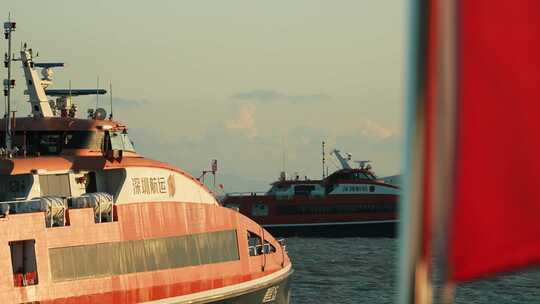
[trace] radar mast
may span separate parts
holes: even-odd
[[[4,36],[7,41],[8,39],[8,51],[5,55],[4,60],[4,67],[7,68],[7,79],[4,79],[3,83],[4,85],[5,107],[5,121],[6,125],[5,130],[6,130],[5,137],[5,147],[7,151],[12,151],[12,141],[11,118],[11,90],[15,85],[15,80],[11,78],[11,63],[13,60],[11,50],[11,46],[12,32],[14,32],[16,28],[16,23],[11,21],[10,14],[8,14],[8,21],[4,23]]]

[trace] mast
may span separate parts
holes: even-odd
[[[112,86],[112,82],[110,82],[109,87],[110,95],[109,93],[110,97],[110,109],[109,120],[112,120],[113,118],[113,95]]]
[[[11,44],[12,32],[15,31],[16,26],[16,22],[11,22],[10,18],[10,14],[8,14],[8,22],[4,22],[4,31],[5,37],[8,41],[8,51],[5,55],[4,65],[7,69],[7,79],[4,79],[4,96],[6,96],[5,121],[6,124],[5,129],[5,144],[6,150],[10,151],[12,150],[11,127],[11,101],[10,99],[11,89],[14,88],[15,80],[11,78],[11,65],[12,59]]]
[[[38,118],[45,117],[54,117],[54,114],[46,94],[44,87],[45,84],[39,76],[34,67],[50,67],[63,66],[63,64],[39,64],[33,62],[33,54],[32,49],[27,49],[26,43],[20,53],[26,82],[29,97],[29,101],[31,104],[33,116]]]
[[[325,179],[326,175],[325,174],[325,143],[326,142],[322,141],[322,179]]]

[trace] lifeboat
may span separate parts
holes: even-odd
[[[77,107],[72,101],[72,96],[107,93],[101,89],[51,89],[51,70],[63,64],[34,62],[32,51],[25,45],[19,53],[32,112],[31,117],[13,118],[7,115],[0,122],[0,245],[0,302],[5,303],[35,302],[44,303],[289,303],[292,267],[283,241],[277,239],[254,221],[236,211],[220,206],[211,191],[185,171],[165,163],[138,155],[126,125],[116,121],[102,109],[90,110],[87,118],[77,118]],[[5,93],[9,95],[14,83],[9,79]],[[7,56],[5,64],[9,71],[13,58]],[[10,39],[11,32],[6,26],[6,37]],[[41,77],[36,71],[43,68]]]

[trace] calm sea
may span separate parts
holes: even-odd
[[[293,304],[334,303],[393,303],[396,295],[397,247],[397,239],[387,239],[350,238],[332,239],[299,238],[287,238],[287,249],[292,260],[295,271],[293,278]],[[540,303],[540,268],[528,271],[462,285],[457,290],[456,303],[469,304]]]

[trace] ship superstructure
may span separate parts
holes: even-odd
[[[351,165],[351,154],[344,155],[338,150],[331,151],[342,167],[327,177],[323,168],[323,178],[314,180],[306,177],[302,179],[297,174],[290,180],[283,171],[279,179],[271,184],[271,188],[266,192],[228,193],[221,202],[226,206],[237,210],[256,221],[276,235],[285,236],[293,235],[312,236],[394,236],[397,219],[397,203],[400,189],[396,186],[384,182],[375,175],[369,161],[356,161],[357,166]]]
[[[291,264],[283,244],[253,221],[234,211],[220,206],[210,191],[196,179],[178,168],[139,155],[130,139],[127,126],[108,117],[105,109],[90,110],[86,119],[77,118],[77,106],[72,100],[73,96],[106,93],[103,89],[52,89],[52,68],[63,67],[62,63],[34,63],[34,52],[24,44],[17,58],[6,54],[5,65],[10,71],[12,61],[21,61],[32,115],[15,119],[8,111],[0,125],[2,147],[0,153],[0,243],[4,244],[0,250],[0,300],[4,303],[36,302],[119,303],[153,302],[166,303],[289,303]],[[16,23],[10,21],[4,24],[6,36],[10,40]],[[8,74],[6,98],[15,86]]]

